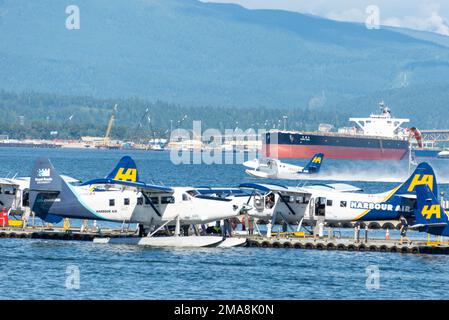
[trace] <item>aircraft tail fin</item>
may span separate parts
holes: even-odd
[[[303,168],[302,172],[305,173],[318,173],[320,169],[322,162],[324,158],[324,154],[322,153],[319,153],[315,154],[307,165]]]
[[[65,183],[59,175],[48,158],[43,157],[37,159],[34,165],[30,180],[30,208],[36,215],[45,221],[55,223],[61,221],[61,217],[49,214],[48,213],[49,209],[61,192],[62,184]]]
[[[438,195],[438,191],[437,180],[433,169],[428,163],[424,162],[418,165],[418,166],[412,174],[403,184],[399,186],[395,193],[395,194],[400,195],[409,195],[413,194],[414,195],[416,191],[416,187],[420,185],[426,185],[435,196],[436,198]]]
[[[448,223],[448,216],[433,192],[430,189],[427,185],[416,185],[417,201],[417,210],[415,216],[416,222],[417,224],[413,227],[421,229],[420,231],[425,231],[432,234],[440,235],[444,235],[444,229]]]
[[[139,175],[135,161],[129,156],[123,156],[120,160],[116,166],[109,174],[106,178],[116,180],[128,181],[133,182],[139,182]]]

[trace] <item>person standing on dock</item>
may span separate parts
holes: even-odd
[[[400,222],[401,220],[400,237],[400,244],[402,245],[405,241],[411,244],[412,243],[410,239],[406,236],[408,228],[408,223],[406,219],[402,216],[401,215]]]

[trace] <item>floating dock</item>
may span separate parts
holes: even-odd
[[[105,237],[112,238],[127,236],[131,236],[135,234],[134,230],[107,229],[102,229],[101,232],[95,232],[89,231],[85,232],[81,232],[79,228],[75,228],[67,230],[60,228],[47,229],[26,227],[25,229],[19,228],[0,228],[0,238],[17,238],[40,239],[66,240],[89,241],[93,241],[94,238],[101,238]]]
[[[353,238],[343,237],[327,237],[299,236],[288,235],[286,236],[274,235],[270,238],[257,235],[250,236],[236,236],[231,239],[246,239],[245,247],[276,248],[283,248],[313,250],[344,251],[405,253],[416,254],[449,254],[449,243],[445,243],[436,241],[416,240],[409,242],[400,243],[399,239],[393,239],[389,240],[374,238],[361,238],[357,240]],[[0,228],[0,238],[46,239],[57,240],[92,241],[96,238],[129,238],[129,240],[136,239],[136,234],[134,230],[110,229],[101,229],[101,232],[81,232],[79,228],[72,228],[68,230],[61,228],[46,229],[33,227],[28,227],[24,229],[20,228]]]
[[[273,237],[269,238],[257,236],[254,236],[247,239],[246,247],[279,248],[288,248],[314,250],[327,250],[331,251],[335,250],[344,251],[359,251],[403,253],[422,254],[449,254],[449,245],[444,243],[421,240],[416,240],[401,244],[398,239],[385,240],[383,239],[368,239],[368,241],[362,240],[357,241],[352,238],[324,238],[302,237]]]

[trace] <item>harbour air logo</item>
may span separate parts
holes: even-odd
[[[313,157],[312,163],[321,163],[321,159],[322,161],[321,157],[315,157],[314,159]]]
[[[37,172],[37,176],[40,177],[50,177],[50,169],[48,168],[44,169],[38,169]]]
[[[441,219],[441,206],[436,204],[437,205],[425,205],[422,210],[421,214],[426,218],[424,219],[430,220],[434,214],[436,219]]]
[[[410,206],[406,206],[396,205],[385,203],[384,203],[362,202],[358,201],[351,201],[350,206],[353,209],[374,210],[379,210],[391,212],[402,212],[409,213],[412,211]]]

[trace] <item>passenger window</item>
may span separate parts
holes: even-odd
[[[154,204],[159,204],[159,198],[157,197],[150,197],[151,202]]]
[[[137,205],[143,205],[143,197],[139,197],[138,199],[137,197]]]
[[[115,206],[115,199],[110,199],[109,202],[109,206]]]
[[[124,198],[124,205],[129,205],[130,203],[130,199],[128,198]]]
[[[173,203],[175,202],[175,198],[171,196],[166,196],[168,197],[161,197],[161,204],[168,204]]]
[[[340,207],[344,207],[343,208],[347,206],[347,202],[345,201],[341,201],[340,203]]]
[[[327,206],[332,206],[333,205],[333,201],[331,200],[327,200]]]

